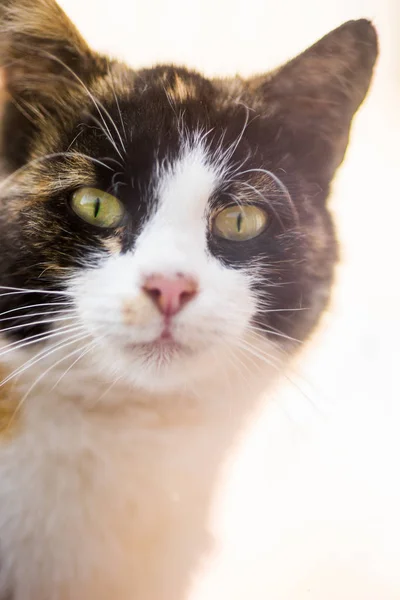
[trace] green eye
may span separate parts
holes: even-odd
[[[241,206],[230,206],[218,213],[215,218],[213,224],[213,233],[218,236],[233,241],[243,241],[251,239],[262,233],[265,229],[268,223],[268,217],[266,212],[257,206],[247,205]]]
[[[103,228],[110,228],[117,227],[121,222],[125,212],[123,205],[117,198],[103,191],[93,188],[85,187],[78,190],[73,194],[71,206],[75,213],[81,218],[92,225]]]

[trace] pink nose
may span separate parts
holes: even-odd
[[[146,294],[150,297],[161,313],[167,316],[172,316],[178,313],[188,302],[194,298],[197,293],[198,287],[195,280],[185,275],[178,274],[172,277],[168,277],[161,275],[154,275],[147,278],[144,283],[143,288]]]

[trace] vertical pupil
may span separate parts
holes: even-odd
[[[241,231],[241,227],[243,219],[243,216],[241,212],[240,212],[237,218],[237,229],[239,233]]]
[[[101,202],[99,198],[96,198],[94,210],[94,216],[96,219],[98,215],[100,210]]]

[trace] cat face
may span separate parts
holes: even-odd
[[[12,0],[4,10],[1,51],[4,88],[2,157],[6,174],[1,189],[0,246],[1,328],[14,358],[23,347],[33,358],[49,350],[67,366],[86,354],[94,366],[109,381],[120,378],[146,389],[177,389],[234,363],[239,370],[245,356],[264,356],[267,363],[306,338],[327,303],[336,255],[336,244],[326,204],[330,181],[344,154],[352,116],[367,92],[376,55],[376,38],[372,26],[365,21],[347,23],[275,73],[246,80],[208,80],[186,69],[165,66],[134,72],[124,65],[93,54],[53,0]]]

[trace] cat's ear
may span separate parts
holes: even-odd
[[[95,74],[97,68],[104,68],[104,60],[91,50],[67,16],[54,0],[0,0],[0,64],[8,91],[17,97],[28,92],[51,97],[53,102],[61,99],[57,95],[61,89],[65,93],[65,79],[78,83],[78,77],[84,81]]]
[[[0,0],[0,78],[2,85],[1,97],[3,118],[3,144],[11,143],[15,146],[24,141],[48,119],[57,114],[68,120],[68,116],[72,112],[89,81],[105,72],[106,68],[106,61],[90,49],[70,20],[54,0]],[[17,140],[4,140],[4,135],[10,127],[10,123]]]
[[[248,82],[252,94],[259,99],[267,115],[281,124],[281,131],[285,131],[290,144],[289,152],[293,152],[297,164],[301,163],[305,167],[319,173],[323,180],[328,182],[343,159],[348,140],[351,121],[356,111],[364,99],[369,87],[378,51],[376,30],[368,20],[349,21],[330,33],[300,55],[266,77],[256,77]]]

